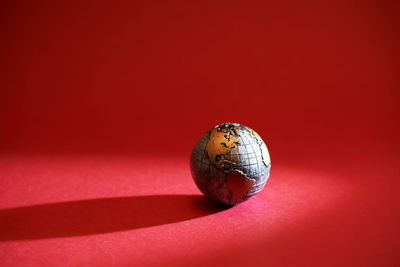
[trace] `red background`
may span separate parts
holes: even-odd
[[[400,7],[397,1],[287,1],[274,2],[190,1],[64,2],[5,1],[0,4],[0,260],[2,266],[164,266],[244,265],[365,266],[398,266],[400,235],[399,185],[400,45]],[[272,161],[271,175],[266,187],[256,198],[230,209],[214,205],[203,198],[191,179],[188,163],[191,150],[196,141],[206,130],[221,122],[239,122],[256,130],[267,141]]]

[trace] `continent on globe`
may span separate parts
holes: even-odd
[[[203,135],[197,142],[192,152],[190,161],[191,173],[196,184],[202,193],[206,196],[214,200],[225,204],[234,205],[244,201],[254,196],[263,189],[269,176],[271,164],[269,153],[265,143],[257,133],[248,127],[234,123],[224,123],[214,127]]]

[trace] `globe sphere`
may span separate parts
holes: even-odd
[[[191,154],[190,165],[192,176],[197,186],[204,195],[209,198],[218,202],[229,205],[234,205],[247,200],[253,197],[263,189],[269,177],[271,164],[270,156],[266,144],[256,132],[248,127],[235,123],[224,123],[214,127],[208,131],[198,140],[193,149]]]

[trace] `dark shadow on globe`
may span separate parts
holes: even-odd
[[[193,219],[222,211],[229,207],[218,205],[199,195],[154,195],[152,196],[140,196],[128,197],[95,199],[55,203],[6,209],[0,210],[0,241],[37,239],[63,237],[88,235],[135,229],[172,223]]]

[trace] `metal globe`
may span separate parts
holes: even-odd
[[[192,176],[197,186],[204,195],[211,199],[224,204],[233,205],[243,202],[253,197],[263,189],[266,183],[270,173],[271,162],[269,153],[266,144],[257,133],[248,127],[235,123],[224,123],[214,127],[203,135],[196,143],[191,154],[190,165]]]

